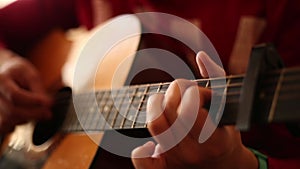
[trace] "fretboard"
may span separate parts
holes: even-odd
[[[146,128],[146,106],[149,96],[156,93],[165,93],[171,83],[160,83],[158,84],[151,84],[128,86],[119,89],[107,90],[103,90],[90,93],[84,93],[78,94],[73,97],[75,105],[70,108],[64,124],[63,130],[67,132],[74,131],[82,131],[83,129],[87,131],[101,131],[111,129]],[[260,103],[257,108],[264,116],[256,115],[256,118],[259,117],[258,121],[277,122],[296,121],[300,122],[300,114],[296,110],[300,110],[300,67],[296,68],[289,68],[271,72],[266,74],[261,87],[261,91],[259,95]],[[235,124],[237,117],[239,103],[242,86],[248,84],[243,84],[244,75],[236,75],[219,78],[201,79],[195,80],[199,86],[212,89],[212,93],[221,97],[226,97],[225,109],[219,125]]]

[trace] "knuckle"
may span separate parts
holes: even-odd
[[[30,72],[30,75],[29,73],[30,80],[35,81],[39,81],[40,80],[40,76],[38,72],[34,69],[33,68]]]
[[[162,129],[161,124],[156,120],[153,121],[148,124],[148,128],[154,136],[162,133],[163,132],[165,131],[163,130]]]
[[[183,81],[185,79],[175,79],[175,80],[171,82],[170,87],[176,87],[180,85]]]
[[[7,89],[7,94],[8,98],[10,101],[14,101],[19,98],[20,94],[19,94],[18,90],[11,88],[8,90]]]
[[[183,93],[188,87],[192,86],[196,86],[198,84],[195,82],[190,80],[184,79],[177,79],[173,81],[170,85],[168,89],[169,90],[171,91],[166,91],[172,93],[176,92],[180,92]]]
[[[14,89],[14,88],[11,83],[10,83],[8,78],[4,77],[2,77],[0,85],[0,92],[2,95],[4,97],[9,100],[11,100],[16,97],[17,93],[16,89]]]
[[[190,80],[184,79],[180,78],[182,79],[177,79],[173,81],[175,84],[180,85],[189,85],[195,83]]]
[[[6,114],[12,116],[14,114],[15,110],[13,106],[7,105],[5,108]]]

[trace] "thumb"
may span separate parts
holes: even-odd
[[[153,167],[153,165],[154,159],[152,158],[151,157],[154,152],[155,148],[155,143],[151,141],[149,141],[143,145],[134,149],[131,154],[133,165],[134,165],[136,169],[149,169]]]
[[[212,60],[204,51],[201,51],[197,53],[196,60],[198,67],[200,71],[201,76],[204,77],[211,77],[209,78],[220,77],[225,76],[226,74],[223,68],[221,67]]]
[[[159,150],[160,148],[159,146],[155,145],[155,143],[151,141],[149,141],[143,145],[139,147],[138,147],[132,151],[132,160],[133,164],[136,169],[154,169],[152,168],[159,169],[165,169],[166,167],[166,163],[164,158],[160,155],[159,155],[161,150]]]

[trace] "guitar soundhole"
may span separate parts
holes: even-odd
[[[71,89],[66,87],[62,89],[56,94],[55,99],[55,103],[53,107],[52,108],[52,118],[51,120],[38,122],[35,127],[33,134],[32,142],[36,145],[40,145],[44,143],[54,136],[61,127],[63,123],[70,103],[71,97]]]

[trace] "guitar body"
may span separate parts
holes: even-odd
[[[130,156],[131,151],[136,147],[144,143],[135,144],[123,142],[120,146],[120,143],[116,141],[119,138],[116,138],[115,134],[109,130],[104,133],[104,136],[101,141],[101,145],[98,150],[92,163],[90,167],[92,169],[110,169],[115,168],[130,169],[134,168],[130,158],[116,155],[100,147],[107,145],[113,146],[115,147],[119,147],[123,149],[125,145],[126,146],[127,152],[127,156]],[[145,128],[142,128],[138,129],[123,129],[118,131],[123,134],[131,137],[140,138],[150,137],[151,136],[147,129]]]
[[[11,169],[36,169],[40,168],[47,169],[79,169],[133,168],[130,157],[131,150],[142,144],[146,141],[133,144],[117,136],[106,126],[97,127],[100,125],[99,114],[103,115],[108,112],[104,120],[122,134],[137,138],[150,136],[145,126],[145,102],[152,92],[165,92],[169,84],[165,83],[126,87],[115,92],[123,95],[122,100],[126,100],[127,105],[120,101],[117,112],[113,107],[117,105],[118,100],[112,100],[113,89],[128,85],[141,83],[150,76],[154,77],[147,82],[164,81],[171,81],[172,77],[167,74],[160,76],[161,72],[153,74],[156,70],[139,75],[137,70],[136,63],[146,62],[136,57],[136,52],[139,47],[143,46],[140,35],[134,36],[129,36],[111,46],[109,50],[101,53],[101,49],[114,35],[113,28],[122,28],[125,24],[132,31],[136,33],[141,32],[141,26],[138,19],[125,16],[125,20],[119,22],[115,25],[110,25],[111,22],[107,22],[91,31],[74,43],[67,40],[65,34],[59,30],[53,32],[41,42],[31,54],[29,58],[41,73],[42,79],[49,92],[57,101],[53,108],[53,119],[46,122],[31,122],[25,125],[17,126],[14,132],[5,138],[1,148],[2,156],[0,160],[0,168]],[[281,91],[289,89],[287,93],[294,93],[290,99],[281,101],[277,108],[272,109],[274,117],[274,122],[282,122],[279,114],[288,108],[292,111],[285,112],[283,121],[289,119],[293,122],[300,120],[300,116],[295,117],[292,110],[299,110],[299,91],[297,87],[286,88]],[[221,121],[224,119],[223,124],[235,124],[238,111],[239,95],[234,94],[230,99],[229,95],[227,100],[232,100],[226,105]],[[82,113],[76,109],[76,96],[91,91],[97,96],[96,109],[92,98],[92,104],[85,104],[87,108]],[[242,86],[243,76],[227,76],[227,82],[233,81],[223,88],[229,89],[226,94],[239,92]],[[288,74],[272,72],[282,79],[287,75],[291,79],[299,79],[300,68],[286,69],[285,72],[297,72]],[[273,103],[273,95],[277,93],[277,101],[281,99],[280,90],[275,92],[272,90],[271,94],[261,99],[261,103]],[[115,149],[125,148],[125,154],[127,158],[116,155],[102,148],[110,146]],[[76,119],[75,130],[63,130],[67,124],[67,119],[72,119]],[[218,79],[202,79],[197,84],[206,88],[210,82]],[[79,49],[85,49],[84,43],[88,43],[89,53],[84,53]],[[89,59],[85,66],[79,65],[85,61],[77,56],[82,56]],[[281,84],[282,80],[275,80],[273,86]],[[159,66],[169,65],[169,58]],[[121,107],[126,106],[125,114],[121,114]],[[72,91],[68,88],[64,88],[57,92],[62,86],[70,86]],[[180,78],[191,79],[195,76],[184,76]],[[96,127],[85,130],[85,125]],[[171,61],[182,69],[185,67]],[[273,76],[266,76],[266,79],[272,79]],[[264,110],[268,111],[267,107],[259,107]],[[95,90],[104,90],[101,94]],[[286,98],[284,91],[281,97]],[[133,106],[134,114],[130,111]],[[86,117],[82,123],[82,116]],[[160,48],[155,45],[151,48]],[[268,85],[261,88],[270,88]],[[106,118],[115,115],[112,119]],[[121,115],[123,120],[118,121]],[[99,60],[99,55],[104,57]],[[193,67],[191,62],[188,67]],[[80,71],[76,73],[78,66]],[[151,61],[145,63],[149,65]],[[61,97],[62,102],[58,101]]]
[[[99,144],[106,135],[102,131],[90,133],[82,132],[62,133],[58,131],[39,145],[34,144],[34,135],[36,123],[28,123],[28,124],[17,126],[14,132],[6,137],[3,142],[1,150],[2,154],[2,158],[0,162],[0,168],[13,169],[39,168],[48,169],[70,169],[105,168],[111,160],[100,160],[102,159],[113,158],[118,161],[112,163],[120,165],[124,168],[124,164],[119,162],[120,156],[108,153],[107,151],[99,149]],[[72,82],[66,82],[65,79],[69,80],[73,78],[72,71],[74,71],[80,50],[85,42],[97,32],[101,31],[102,24],[80,38],[73,42],[67,39],[65,33],[59,30],[55,30],[42,40],[29,55],[29,58],[36,67],[40,71],[42,79],[50,94],[55,95],[53,94],[66,84],[72,86]],[[134,57],[125,58],[129,56],[133,56],[139,44],[139,36],[127,38],[114,47],[107,53],[105,58],[97,68],[96,73],[95,83],[91,86],[84,84],[82,88],[76,90],[77,93],[98,89],[111,89],[112,82],[115,88],[123,86]],[[122,62],[124,68],[121,74],[113,80],[113,76]],[[135,23],[126,24],[131,25],[134,30],[140,31],[139,21]],[[132,166],[130,158],[123,158],[123,160],[129,168],[132,168]],[[62,78],[62,71],[69,72],[69,77]],[[84,80],[91,80],[85,75]],[[105,35],[104,40],[110,36],[112,35]],[[88,73],[92,70],[87,70],[84,74]],[[105,140],[110,140],[109,135]],[[141,131],[147,133],[147,129]],[[66,111],[63,107],[61,111]],[[102,166],[104,162],[108,163]]]

